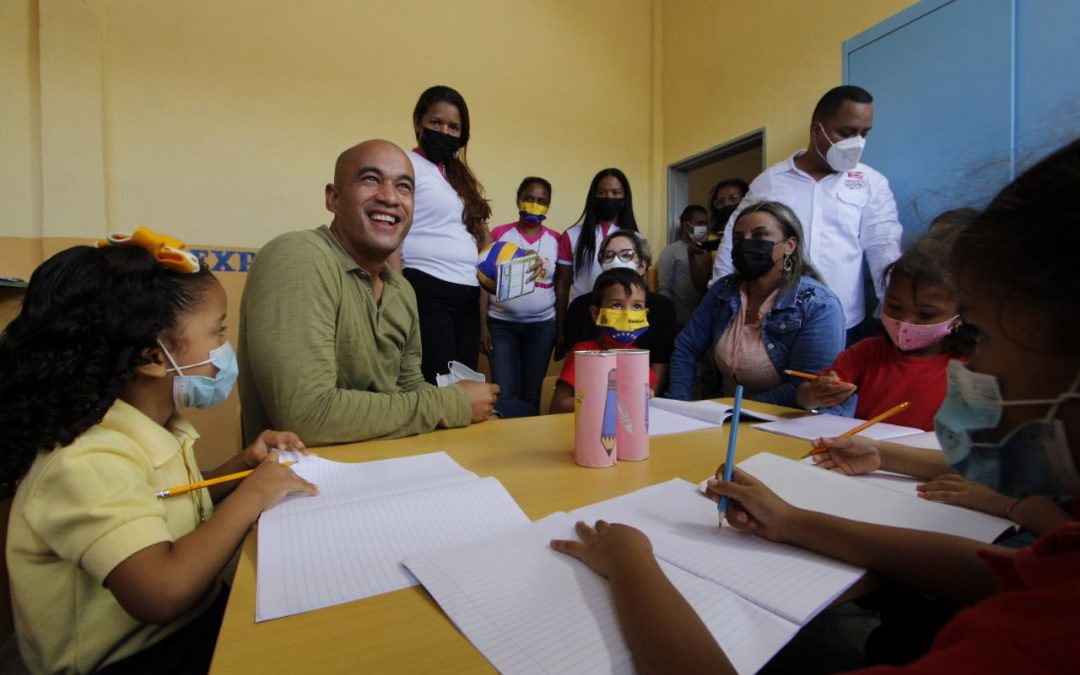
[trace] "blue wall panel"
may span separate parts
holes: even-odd
[[[1018,0],[1016,7],[1016,102],[1015,106],[1017,171],[1022,170],[1057,147],[1080,135],[1080,3],[1076,0]]]
[[[1012,146],[1011,134],[1012,6],[1011,0],[954,0],[950,2],[921,3],[846,42],[846,82],[866,87],[875,98],[875,125],[868,142],[864,160],[891,179],[907,241],[924,230],[932,216],[946,209],[983,203],[1009,178]]]

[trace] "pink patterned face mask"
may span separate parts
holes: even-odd
[[[943,339],[951,333],[957,322],[959,314],[943,322],[932,324],[914,324],[902,321],[889,316],[882,310],[881,320],[891,340],[900,350],[905,352],[918,350],[932,345]]]

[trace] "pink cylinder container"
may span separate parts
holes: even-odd
[[[574,352],[575,392],[575,462],[581,466],[598,468],[614,466],[616,462],[616,453],[618,418],[617,379],[617,358],[615,352],[589,351]]]
[[[617,350],[617,398],[619,415],[616,434],[617,456],[618,461],[641,461],[649,458],[648,409],[650,395],[649,378],[649,350]]]

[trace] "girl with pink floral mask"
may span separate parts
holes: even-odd
[[[951,359],[966,360],[974,344],[959,318],[958,307],[947,272],[948,255],[954,235],[949,232],[925,236],[886,270],[887,289],[880,316],[887,334],[864,339],[838,355],[832,367],[818,379],[802,384],[798,392],[798,403],[808,409],[824,408],[831,412],[851,414],[858,418],[868,419],[904,401],[910,402],[910,407],[889,421],[930,431],[934,429],[934,416],[946,395],[946,369]],[[849,401],[854,396],[854,407]]]

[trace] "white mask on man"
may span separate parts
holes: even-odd
[[[819,123],[818,125],[830,146],[826,154],[823,158],[835,172],[839,172],[852,170],[858,165],[867,140],[859,134],[834,143],[828,136],[823,126]]]

